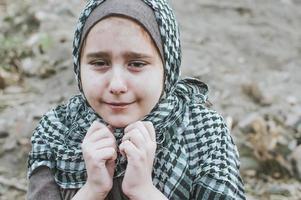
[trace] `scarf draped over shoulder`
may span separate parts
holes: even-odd
[[[204,105],[207,100],[208,87],[198,80],[192,78],[180,79],[181,49],[178,26],[171,8],[165,0],[143,0],[154,12],[159,28],[163,45],[164,57],[164,72],[165,76],[163,96],[152,110],[143,120],[152,122],[156,132],[157,147],[153,170],[153,183],[168,197],[174,199],[244,199],[242,182],[239,173],[238,153],[223,119],[216,112],[208,110]],[[101,117],[97,115],[87,102],[83,94],[81,87],[79,57],[79,46],[84,25],[87,18],[95,8],[105,0],[90,0],[87,4],[80,16],[75,33],[73,45],[73,55],[74,69],[81,93],[69,99],[67,103],[58,106],[44,115],[34,131],[32,138],[32,149],[29,155],[28,165],[29,169],[28,174],[29,178],[36,169],[41,166],[47,166],[52,170],[57,184],[62,188],[69,189],[82,187],[86,181],[87,175],[81,148],[81,144],[89,127],[95,120],[105,123]],[[114,178],[123,177],[127,164],[125,158],[118,154]],[[114,134],[119,145],[123,134],[123,129],[116,129]]]

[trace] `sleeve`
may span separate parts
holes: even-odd
[[[193,199],[203,200],[207,199],[222,200],[245,200],[243,184],[239,171],[239,157],[237,149],[226,125],[222,117],[214,112],[210,111],[202,116],[202,118],[197,136],[198,144],[197,158],[199,162],[195,168],[195,177],[193,185]]]
[[[44,121],[42,119],[40,123],[34,131],[32,136],[31,139],[31,143],[32,147],[28,158],[28,171],[27,175],[29,179],[36,168],[43,166],[47,166],[52,171],[55,167],[55,159],[51,150],[51,148],[48,142],[47,134],[45,134],[49,131],[46,127],[47,127]]]
[[[47,167],[43,166],[36,169],[33,172],[29,179],[29,185],[27,193],[27,199],[30,200],[59,200],[63,199],[61,197],[59,188],[55,181],[50,169]]]

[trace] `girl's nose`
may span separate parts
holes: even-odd
[[[127,88],[126,81],[124,79],[124,75],[122,71],[118,70],[113,70],[112,73],[111,79],[109,85],[109,90],[111,94],[122,94],[127,92]]]

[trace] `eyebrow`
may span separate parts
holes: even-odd
[[[109,53],[100,51],[101,52],[92,52],[87,54],[86,57],[87,59],[98,58],[100,57],[105,58],[110,58],[110,54]]]
[[[127,52],[123,54],[124,57],[132,59],[135,58],[135,59],[139,58],[137,59],[143,59],[141,58],[146,59],[152,58],[151,57],[151,56],[147,54],[141,53],[131,52]]]
[[[126,52],[122,54],[122,56],[128,59],[150,59],[151,57],[150,55],[142,53],[132,52]],[[98,52],[92,52],[87,54],[86,57],[87,59],[98,58],[100,57],[103,58],[109,59],[111,57],[111,53],[100,51]]]

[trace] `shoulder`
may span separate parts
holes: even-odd
[[[193,131],[196,137],[207,137],[208,139],[212,139],[216,138],[213,136],[224,136],[229,135],[229,131],[224,119],[219,113],[214,110],[210,109],[203,105],[199,104],[198,105],[194,104],[189,106],[190,123],[190,127]]]
[[[192,159],[191,164],[191,168],[194,169],[194,194],[197,198],[204,197],[203,191],[205,191],[213,196],[217,196],[232,199],[244,199],[243,184],[239,172],[239,157],[237,149],[234,143],[229,130],[222,116],[215,111],[202,106],[197,106],[195,105],[190,107],[191,115],[190,119],[191,121],[191,129],[194,135],[194,144],[190,146]]]
[[[55,127],[58,126],[62,126],[63,123],[66,127],[71,120],[73,119],[71,118],[75,118],[76,114],[83,106],[83,99],[81,95],[76,95],[72,97],[66,102],[61,104],[60,104],[51,109],[43,115],[39,122],[38,126],[37,128],[53,126]]]
[[[186,132],[187,132],[186,136],[190,150],[191,155],[194,159],[198,161],[198,166],[200,166],[202,170],[210,170],[214,169],[217,163],[226,162],[231,161],[234,165],[238,167],[239,163],[238,152],[228,128],[223,117],[220,114],[213,110],[209,109],[202,105],[194,105],[190,107],[190,122]],[[224,163],[227,165],[228,163]]]
[[[37,126],[34,130],[31,139],[32,145],[37,144],[46,144],[61,140],[64,136],[64,135],[74,124],[77,112],[81,106],[82,99],[81,95],[76,95],[69,99],[67,103],[60,104],[55,107],[51,109],[43,115],[39,122]]]

